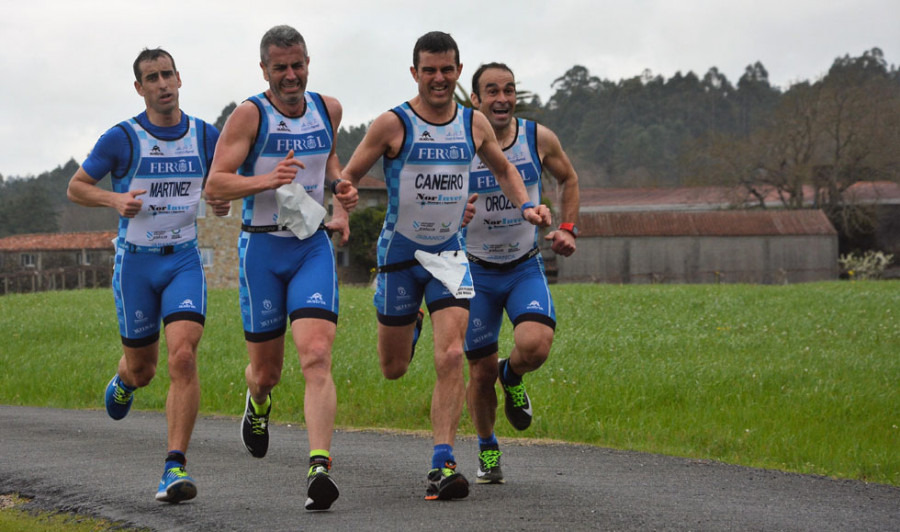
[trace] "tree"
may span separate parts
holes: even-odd
[[[368,272],[377,266],[377,242],[383,223],[386,212],[386,207],[381,206],[354,210],[349,217],[350,230],[353,236],[350,242],[350,257],[354,264],[364,266]]]
[[[872,208],[855,203],[847,194],[848,189],[860,181],[885,180],[897,181],[900,176],[900,153],[896,148],[900,140],[900,85],[894,72],[888,69],[880,50],[875,48],[856,58],[838,58],[826,76],[818,81],[797,83],[779,98],[770,118],[760,121],[747,133],[719,134],[693,155],[694,165],[705,164],[727,176],[722,182],[739,184],[764,207],[765,196],[773,190],[784,207],[796,209],[810,207],[821,208],[839,231],[842,247],[874,231],[875,218]],[[759,66],[748,70],[740,85],[763,99],[770,93],[764,78],[764,70]]]
[[[768,72],[760,61],[746,67],[745,72],[738,81],[735,97],[737,101],[736,105],[738,110],[736,129],[736,133],[743,135],[749,135],[754,130],[767,125],[780,96],[780,92],[771,86],[768,77]]]
[[[0,237],[20,234],[54,232],[58,231],[57,220],[57,215],[51,189],[45,186],[46,182],[35,179],[22,179],[5,182],[0,189]]]
[[[897,84],[891,77],[880,49],[874,47],[857,58],[844,57],[836,60],[820,85],[821,110],[819,150],[816,155],[817,164],[811,176],[815,206],[822,208],[847,239],[874,232],[875,215],[870,209],[845,200],[845,192],[856,183],[865,180],[897,180],[900,160],[896,147],[900,134],[896,117],[900,96]]]
[[[342,164],[346,164],[364,137],[371,123],[347,127],[341,126],[337,136],[338,140],[336,150],[337,157]],[[374,165],[368,174],[379,179],[384,179],[383,170],[380,165]]]
[[[228,118],[232,112],[236,109],[237,105],[235,102],[231,102],[231,103],[225,106],[222,111],[220,115],[214,124],[215,127],[221,132]]]

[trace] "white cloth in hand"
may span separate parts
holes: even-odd
[[[289,183],[276,189],[276,200],[278,208],[277,224],[286,227],[302,240],[310,237],[318,230],[326,214],[325,208],[306,193],[304,187],[298,183]]]
[[[414,255],[417,261],[430,273],[443,284],[456,299],[469,299],[475,296],[475,292],[466,256],[465,251],[447,251],[436,254],[429,253],[418,249]]]

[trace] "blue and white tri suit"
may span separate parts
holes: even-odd
[[[337,323],[339,306],[337,274],[333,247],[327,231],[321,230],[301,241],[290,231],[277,225],[278,208],[274,190],[267,190],[244,198],[242,214],[242,230],[239,240],[239,259],[240,299],[245,338],[252,342],[261,342],[280,337],[284,334],[288,319],[315,318],[328,320]],[[333,126],[323,99],[319,94],[307,91],[305,95],[305,110],[300,117],[290,117],[282,114],[263,93],[247,99],[259,109],[260,123],[256,139],[247,158],[239,170],[240,175],[250,176],[268,173],[291,151],[306,167],[298,170],[294,182],[303,185],[308,195],[323,204],[326,164],[334,143]]]
[[[373,301],[380,323],[393,326],[404,325],[414,322],[423,297],[431,312],[450,306],[468,307],[469,299],[458,299],[414,259],[417,250],[433,253],[452,251],[465,253],[465,243],[460,229],[468,195],[470,166],[476,152],[472,132],[472,110],[458,105],[453,118],[445,124],[433,124],[418,116],[407,102],[392,109],[404,126],[404,140],[401,150],[394,158],[384,157],[384,170],[388,196],[388,207],[383,227],[377,244],[377,262],[379,269]],[[463,282],[471,285],[471,276],[467,269]]]
[[[470,175],[470,191],[479,194],[474,217],[464,230],[476,295],[471,302],[465,349],[468,359],[482,358],[498,352],[498,342],[504,308],[514,326],[524,321],[536,321],[555,328],[555,308],[544,271],[544,266],[538,247],[538,229],[523,218],[521,211],[504,195],[495,178],[476,156]],[[513,144],[503,150],[507,159],[515,166],[523,180],[531,202],[540,204],[542,167],[537,148],[536,123],[519,118],[516,123],[517,133]]]
[[[82,167],[93,180],[99,180],[110,173],[113,191],[120,193],[144,189],[146,193],[136,197],[144,202],[141,211],[133,218],[120,217],[112,286],[116,303],[122,344],[131,347],[147,346],[158,340],[161,320],[167,325],[173,321],[188,320],[204,324],[206,308],[206,283],[196,237],[196,218],[204,181],[208,174],[219,132],[203,121],[183,113],[179,124],[171,127],[159,127],[152,124],[144,112],[111,128],[98,141]]]

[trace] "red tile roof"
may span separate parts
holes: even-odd
[[[853,185],[843,194],[847,200],[864,203],[869,202],[900,203],[900,183],[881,181],[876,182],[860,182]]]
[[[704,187],[635,188],[581,188],[580,193],[580,200],[582,211],[604,211],[609,212],[640,211],[666,211],[705,210],[749,206],[758,206],[758,200],[751,198],[745,189],[738,187],[722,187],[710,186]],[[854,184],[844,194],[847,201],[861,203],[879,202],[884,203],[900,203],[900,184],[891,182],[862,182]],[[775,188],[766,191],[765,202],[767,207],[777,208],[782,206]],[[804,197],[807,205],[811,207],[814,194],[812,186],[804,186]],[[556,204],[555,187],[545,188],[546,195]]]
[[[112,249],[113,245],[111,241],[118,234],[114,231],[61,233],[16,235],[0,239],[0,251],[51,251],[93,249]]]
[[[582,213],[580,217],[581,236],[614,237],[691,236],[757,236],[780,235],[837,235],[836,231],[823,212],[819,210],[791,210],[745,211],[732,210],[726,211],[687,212],[683,211],[657,212],[602,212]]]
[[[580,190],[580,199],[582,208],[593,207],[600,207],[604,210],[683,210],[693,205],[706,207],[713,206],[728,206],[743,200],[738,190],[725,187],[688,187],[666,188],[640,188],[584,188]]]

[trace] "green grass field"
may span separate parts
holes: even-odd
[[[900,282],[835,282],[782,286],[720,285],[553,285],[552,290],[558,309],[557,337],[549,360],[542,369],[525,377],[536,412],[533,426],[522,434],[512,429],[500,412],[497,430],[499,439],[517,437],[552,439],[898,485],[900,483]],[[108,289],[0,296],[0,403],[102,411],[102,391],[113,373],[121,351],[112,296]],[[344,286],[341,290],[341,317],[334,353],[334,377],[338,392],[338,427],[428,430],[433,371],[429,320],[409,374],[397,382],[382,379],[375,351],[375,318],[369,288]],[[206,331],[200,347],[202,414],[239,416],[243,409],[245,353],[236,290],[211,291]],[[289,348],[283,378],[274,393],[273,422],[302,424],[303,381],[294,350]],[[135,409],[163,410],[167,377],[164,349],[157,378],[136,396]],[[475,434],[466,412],[459,433]],[[500,352],[510,350],[510,331],[507,323]]]

